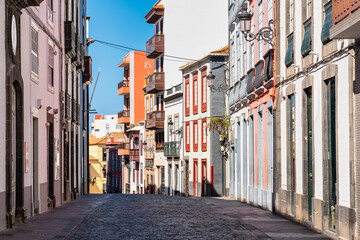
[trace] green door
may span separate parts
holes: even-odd
[[[307,102],[307,123],[308,129],[307,127],[308,146],[307,144],[308,152],[308,203],[309,219],[311,222],[312,212],[312,207],[313,187],[313,179],[312,158],[312,92],[311,88],[310,88],[306,90]]]
[[[328,120],[327,118],[328,124],[328,161],[329,191],[329,227],[331,230],[335,230],[335,209],[337,201],[336,190],[337,181],[336,174],[337,167],[336,162],[336,108],[335,87],[335,80],[333,79],[327,82],[328,104]]]

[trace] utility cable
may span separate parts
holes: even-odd
[[[121,50],[128,51],[128,50],[135,51],[140,51],[148,53],[150,52],[134,48],[121,45],[104,41],[100,40],[94,39],[95,42],[99,42],[100,44],[107,45],[107,46],[116,48]],[[175,59],[183,61],[196,61],[198,60],[187,58],[170,55],[165,55],[165,54],[163,56],[171,59],[167,59],[169,60],[173,60]]]

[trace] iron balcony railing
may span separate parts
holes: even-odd
[[[164,147],[164,155],[167,156],[176,156],[180,154],[180,141],[175,141],[171,142],[165,142]]]

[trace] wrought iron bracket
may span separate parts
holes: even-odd
[[[273,48],[274,48],[273,40],[274,38],[274,31],[271,25],[274,25],[274,21],[272,20],[270,20],[267,27],[264,27],[259,30],[258,33],[254,34],[255,33],[244,33],[246,41],[251,42],[255,40],[259,41],[259,42],[263,41],[267,43]]]

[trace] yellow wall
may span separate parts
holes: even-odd
[[[94,193],[101,194],[103,193],[103,184],[106,184],[106,178],[103,178],[103,174],[102,170],[104,165],[106,165],[106,158],[104,162],[103,160],[103,148],[105,148],[105,145],[91,145],[89,146],[90,162],[90,193]],[[94,177],[96,177],[96,181],[93,185],[92,181]],[[94,158],[96,159],[92,159],[92,157]]]

